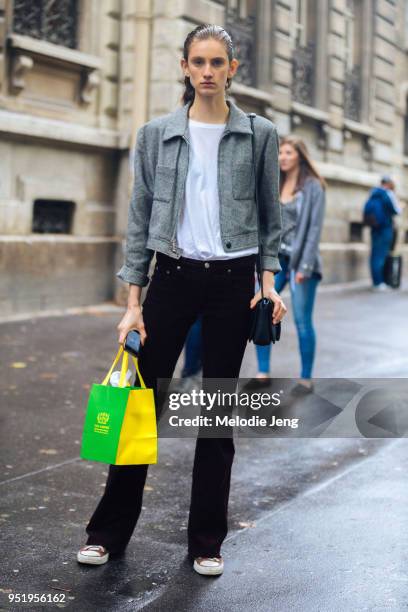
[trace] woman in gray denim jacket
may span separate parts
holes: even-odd
[[[282,210],[282,234],[279,257],[282,270],[277,274],[275,287],[280,293],[288,282],[290,287],[293,313],[297,331],[301,361],[301,377],[299,383],[291,392],[297,394],[304,394],[313,390],[311,379],[315,355],[316,337],[312,318],[317,286],[322,277],[322,266],[319,245],[325,210],[325,181],[320,175],[311,159],[305,144],[299,137],[292,135],[281,140],[279,160],[280,164],[280,194]],[[269,384],[269,375],[271,345],[256,347],[259,372],[257,378],[249,383],[252,388]]]
[[[247,342],[251,311],[260,297],[254,286],[254,268],[258,246],[257,221],[255,199],[255,178],[252,173],[252,131],[249,117],[235,105],[225,100],[225,91],[237,69],[230,36],[220,26],[199,26],[186,37],[181,64],[185,78],[184,106],[169,115],[152,120],[139,130],[136,147],[134,187],[130,204],[125,262],[117,276],[129,284],[128,308],[118,327],[121,345],[130,329],[140,331],[142,345],[139,357],[139,367],[146,384],[157,392],[157,379],[171,379],[191,324],[201,316],[203,333],[203,380],[224,379],[234,388]],[[188,552],[194,568],[199,574],[214,575],[223,573],[221,545],[227,533],[227,511],[234,446],[231,432],[226,428],[197,439],[194,462],[188,533]],[[124,552],[140,515],[147,465],[111,466],[104,494],[87,527],[88,540],[76,557],[80,563],[103,564],[111,554]],[[278,181],[278,139],[275,126],[265,118],[257,117],[255,121],[257,166],[262,226],[264,292],[274,300],[273,320],[279,322],[287,311],[274,287],[274,273],[279,271],[278,251],[281,227]],[[144,302],[140,304],[141,288],[149,283],[148,269],[155,251],[156,265]],[[172,499],[167,499],[169,512],[174,505]],[[217,411],[225,416],[225,407],[218,406]],[[184,410],[180,416],[193,416]]]

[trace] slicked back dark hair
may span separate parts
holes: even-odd
[[[204,24],[197,27],[189,33],[184,42],[183,51],[183,56],[186,61],[188,61],[189,52],[192,43],[199,40],[206,40],[212,38],[218,40],[224,44],[230,63],[234,56],[233,44],[230,36],[226,30],[220,26],[211,24]],[[184,79],[185,89],[182,98],[183,105],[193,100],[195,96],[195,90],[190,81],[190,78],[186,76]],[[231,79],[228,77],[226,88],[229,88],[231,84]]]

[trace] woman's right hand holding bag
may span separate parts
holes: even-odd
[[[141,337],[141,345],[143,345],[147,337],[143,319],[142,310],[140,303],[140,300],[142,289],[143,288],[137,285],[129,284],[128,303],[127,310],[117,327],[119,334],[118,342],[122,345],[124,344],[127,334],[132,330],[137,330]]]

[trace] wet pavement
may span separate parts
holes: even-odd
[[[2,559],[0,577],[0,610],[45,610],[57,607],[75,611],[105,610],[248,611],[298,611],[407,610],[408,585],[407,560],[408,444],[406,439],[325,438],[237,439],[230,500],[230,531],[223,548],[226,566],[224,576],[213,579],[195,575],[185,557],[189,494],[194,443],[191,439],[160,439],[159,463],[149,469],[142,515],[126,554],[99,568],[79,566],[75,559],[76,550],[84,542],[84,527],[103,489],[108,467],[78,458],[84,412],[91,382],[102,380],[116,352],[116,329],[122,309],[91,309],[88,313],[0,324],[1,390],[0,432],[1,496],[0,520]],[[407,291],[376,294],[362,288],[353,291],[321,292],[317,299],[315,321],[319,338],[315,375],[319,377],[407,377],[408,365]],[[299,361],[296,336],[289,313],[282,342],[273,348],[273,374],[277,377],[298,376]],[[8,597],[20,593],[62,597],[65,601],[46,603],[10,603]],[[251,376],[257,371],[253,347],[249,345],[240,375]]]

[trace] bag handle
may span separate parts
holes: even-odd
[[[142,389],[146,389],[146,385],[140,371],[138,363],[138,359],[136,358],[133,355],[131,356],[135,366],[136,370],[141,386]]]
[[[123,351],[123,347],[121,345],[114,360],[108,373],[101,384],[104,386],[108,385],[109,380],[114,368],[116,365]]]
[[[128,361],[129,355],[127,351],[124,351],[122,344],[119,349],[108,373],[101,384],[104,386],[107,386],[114,368],[118,362],[123,352],[123,354],[120,377],[119,383],[119,387],[125,387],[126,374],[128,369]],[[142,389],[146,389],[146,386],[142,376],[141,375],[138,363],[138,359],[133,356],[132,357],[141,386]]]
[[[256,114],[251,112],[247,114],[250,119],[252,132],[251,138],[252,148],[252,169],[255,181],[255,199],[257,220],[258,242],[258,253],[256,269],[261,292],[262,299],[264,299],[263,284],[263,278],[262,255],[263,251],[261,239],[260,226],[259,198],[258,185],[255,156],[256,154],[254,121]]]

